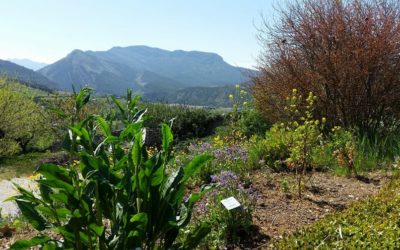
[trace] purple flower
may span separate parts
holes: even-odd
[[[223,187],[228,187],[232,185],[238,185],[241,183],[238,176],[235,173],[231,171],[222,171],[217,175],[212,175],[211,178],[211,182]]]

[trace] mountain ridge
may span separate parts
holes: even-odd
[[[13,79],[17,80],[26,85],[36,88],[46,90],[53,90],[59,87],[56,83],[48,79],[44,76],[32,70],[19,65],[9,61],[0,59],[0,76],[4,76]]]
[[[232,66],[225,62],[221,56],[215,53],[208,52],[176,50],[172,51],[140,45],[124,47],[113,47],[105,51],[91,51],[73,50],[65,57],[37,71],[51,80],[60,84],[62,90],[71,90],[71,85],[94,87],[99,93],[123,95],[127,87],[145,94],[151,92],[172,92],[189,87],[217,87],[239,83],[248,80],[242,73],[248,69]]]
[[[24,67],[35,71],[40,69],[48,65],[47,63],[39,62],[26,58],[12,58],[6,60],[16,64]]]

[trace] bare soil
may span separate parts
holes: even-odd
[[[294,175],[289,173],[275,173],[267,174],[263,172],[255,172],[252,176],[252,186],[260,194],[253,215],[254,224],[258,227],[260,235],[263,235],[261,242],[258,242],[258,248],[264,248],[270,239],[280,239],[285,235],[297,229],[308,225],[334,212],[344,209],[354,202],[365,199],[374,194],[389,180],[390,176],[384,173],[371,173],[357,177],[343,177],[335,176],[330,173],[317,172],[312,175],[305,178],[305,184],[301,198],[298,197],[297,187]],[[248,246],[251,248],[257,248],[254,246]]]

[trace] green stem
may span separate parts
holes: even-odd
[[[74,233],[76,241],[75,245],[76,243],[76,248],[77,250],[81,250],[82,248],[81,240],[80,239],[80,235],[78,230],[74,230]]]
[[[87,226],[85,227],[86,231],[87,235],[88,235],[89,245],[91,250],[94,250],[92,239],[92,236],[89,228]]]
[[[95,183],[96,189],[96,213],[97,225],[99,226],[103,226],[102,219],[102,211],[100,203],[99,187],[99,183],[97,179]],[[104,232],[103,232],[102,236],[99,237],[99,246],[101,250],[105,250],[106,249],[105,245]]]

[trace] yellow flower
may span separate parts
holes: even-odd
[[[237,84],[234,86],[238,89],[241,87],[239,86],[241,85]]]
[[[214,145],[217,147],[222,147],[224,145],[224,141],[222,140],[220,136],[215,136],[213,140],[214,140]]]
[[[233,100],[231,99],[233,99],[233,95],[231,93],[229,96],[229,99]]]
[[[40,175],[40,173],[38,173],[36,174],[31,176],[30,175],[28,179],[30,180],[34,180],[39,179]]]
[[[245,101],[244,103],[243,101],[243,106],[247,106],[248,104],[249,103]]]

